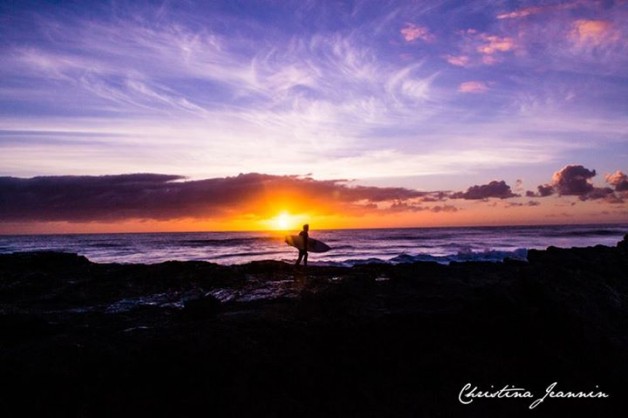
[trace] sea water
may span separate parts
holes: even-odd
[[[550,246],[565,247],[585,247],[598,245],[615,246],[628,231],[628,224],[618,225],[536,226],[446,228],[330,230],[310,230],[310,236],[323,241],[333,248],[327,253],[310,253],[309,260],[311,264],[348,266],[374,262],[397,263],[419,261],[434,261],[445,264],[454,261],[501,261],[507,258],[525,260],[529,249],[544,249]],[[185,261],[196,260],[225,264],[238,264],[262,260],[295,261],[298,250],[285,244],[284,236],[298,231],[282,232],[210,232],[176,233],[98,234],[4,236],[0,236],[0,253],[7,253],[44,250],[77,253],[96,263],[143,263],[150,264],[173,260]]]

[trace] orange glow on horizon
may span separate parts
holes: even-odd
[[[304,223],[308,223],[313,231],[331,229],[405,228],[559,224],[610,223],[625,223],[625,216],[620,210],[601,212],[601,208],[607,208],[600,202],[580,202],[575,198],[566,201],[557,197],[547,198],[539,205],[527,205],[525,201],[515,204],[509,200],[470,201],[452,200],[448,204],[434,203],[419,211],[382,209],[359,206],[343,206],[325,202],[311,200],[294,198],[280,201],[264,196],[263,201],[256,205],[252,202],[238,212],[233,211],[213,218],[198,219],[194,218],[165,220],[148,220],[132,219],[116,221],[72,222],[26,222],[0,223],[0,235],[24,234],[133,233],[226,231],[263,231],[274,232],[299,231]]]

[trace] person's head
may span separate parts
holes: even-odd
[[[303,226],[303,230],[306,231],[310,230],[309,229],[309,224],[304,224]]]

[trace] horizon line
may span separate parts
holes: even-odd
[[[574,223],[523,224],[468,225],[450,226],[419,226],[397,227],[344,228],[313,228],[312,231],[339,231],[398,230],[421,229],[452,229],[495,228],[527,228],[550,227],[593,227],[598,226],[620,227],[624,226],[628,228],[628,222],[602,222],[598,223],[594,222],[580,223]],[[214,230],[174,231],[160,231],[148,232],[144,231],[110,232],[77,232],[55,233],[23,233],[5,234],[0,231],[0,237],[25,236],[38,236],[81,235],[133,235],[156,234],[190,234],[213,233],[259,233],[286,234],[299,230],[298,229],[275,230],[271,229],[261,230]]]

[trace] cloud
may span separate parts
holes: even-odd
[[[538,192],[539,193],[535,195],[533,192],[529,192],[525,194],[529,197],[537,196],[540,197],[545,197],[550,196],[554,194],[554,188],[555,187],[550,184],[542,184],[537,187]]]
[[[458,212],[459,209],[456,206],[447,204],[431,206],[424,206],[420,204],[429,201],[422,198],[421,202],[412,202],[408,203],[404,202],[396,202],[391,205],[388,209],[388,211],[393,212],[417,212],[428,211],[434,213],[453,213]]]
[[[534,6],[532,7],[528,7],[516,10],[512,12],[498,14],[496,19],[516,19],[521,18],[540,13],[545,9],[539,6]]]
[[[439,205],[432,207],[430,210],[435,213],[445,212],[448,213],[453,213],[458,211],[458,208],[452,205]]]
[[[431,42],[435,40],[435,36],[431,33],[427,27],[415,25],[416,24],[407,23],[405,27],[400,30],[400,32],[406,42],[413,42],[419,39],[425,42]]]
[[[513,50],[515,47],[515,42],[513,38],[507,37],[502,37],[494,35],[484,34],[479,34],[477,38],[483,42],[477,47],[477,51],[485,55],[490,55],[494,54],[498,52],[507,52]]]
[[[585,195],[581,196],[581,200],[585,200],[592,199],[590,200],[604,199],[611,203],[620,203],[621,199],[615,195],[613,189],[607,187],[605,188],[599,188],[595,187],[595,188]]]
[[[457,91],[464,93],[483,93],[488,91],[489,87],[485,82],[479,81],[468,81],[460,84]]]
[[[594,187],[590,181],[596,174],[596,171],[587,169],[581,165],[569,165],[564,167],[560,170],[554,173],[552,180],[552,185],[559,195],[568,195],[584,196],[593,191]]]
[[[475,29],[466,29],[468,30],[458,32],[460,39],[459,52],[456,54],[445,55],[445,59],[451,64],[457,66],[467,67],[480,64],[489,65],[493,65],[502,61],[505,54],[513,52],[521,47],[512,36],[504,35],[499,35],[485,32],[481,32]]]
[[[531,207],[540,206],[541,204],[540,202],[531,200],[525,203],[517,202],[509,202],[506,206],[505,204],[505,208],[520,207]]]
[[[496,14],[497,24],[493,26],[489,25],[460,32],[464,40],[459,46],[459,51],[451,56],[467,55],[473,65],[494,65],[498,63],[515,67],[573,74],[589,73],[601,77],[611,73],[619,74],[626,65],[626,29],[623,23],[627,16],[625,7],[615,2],[575,0],[566,2],[530,2],[524,7],[512,10],[501,10]],[[559,84],[567,84],[562,77]]]
[[[455,66],[465,67],[470,64],[470,60],[469,56],[465,55],[445,55],[445,60],[449,63]]]
[[[492,198],[506,199],[507,198],[518,197],[519,195],[513,193],[510,187],[503,181],[492,181],[488,184],[484,185],[476,185],[468,188],[466,192],[458,192],[451,194],[451,198],[455,199],[478,200]]]
[[[419,203],[409,202],[403,202],[395,201],[386,209],[390,212],[419,212],[424,211],[429,209],[427,207],[423,206]]]
[[[615,186],[615,190],[619,192],[623,192],[628,191],[628,175],[627,175],[621,171],[617,170],[616,172],[611,174],[607,174],[605,177],[606,182],[611,185]]]
[[[556,193],[560,196],[576,196],[581,200],[603,200],[610,203],[623,203],[622,194],[617,194],[614,192],[622,192],[626,187],[628,190],[628,177],[619,170],[612,174],[607,174],[606,179],[607,183],[615,186],[615,190],[608,187],[595,187],[591,181],[596,175],[596,171],[588,169],[581,165],[567,165],[553,174],[552,183],[538,186],[538,193],[527,191],[526,197],[546,197]]]
[[[552,5],[534,6],[526,7],[509,12],[500,13],[496,17],[501,20],[506,19],[519,19],[540,14],[549,13],[558,11],[563,10],[567,10],[575,8],[580,6],[585,2],[579,1],[574,1],[566,3]]]
[[[62,221],[81,222],[135,219],[168,220],[188,218],[202,219],[219,218],[226,215],[248,213],[266,217],[278,210],[277,205],[288,205],[294,211],[337,211],[342,213],[359,209],[374,209],[374,204],[391,201],[402,202],[427,196],[427,193],[403,188],[381,187],[349,186],[346,181],[336,180],[318,181],[313,179],[294,176],[279,176],[251,173],[230,177],[188,181],[180,176],[153,174],[138,174],[99,176],[72,176],[38,177],[26,179],[7,177],[0,177],[0,222],[33,221]]]
[[[573,22],[571,31],[569,34],[569,39],[575,44],[579,46],[598,46],[616,42],[620,39],[621,35],[612,22],[603,20],[596,20],[580,19]]]

